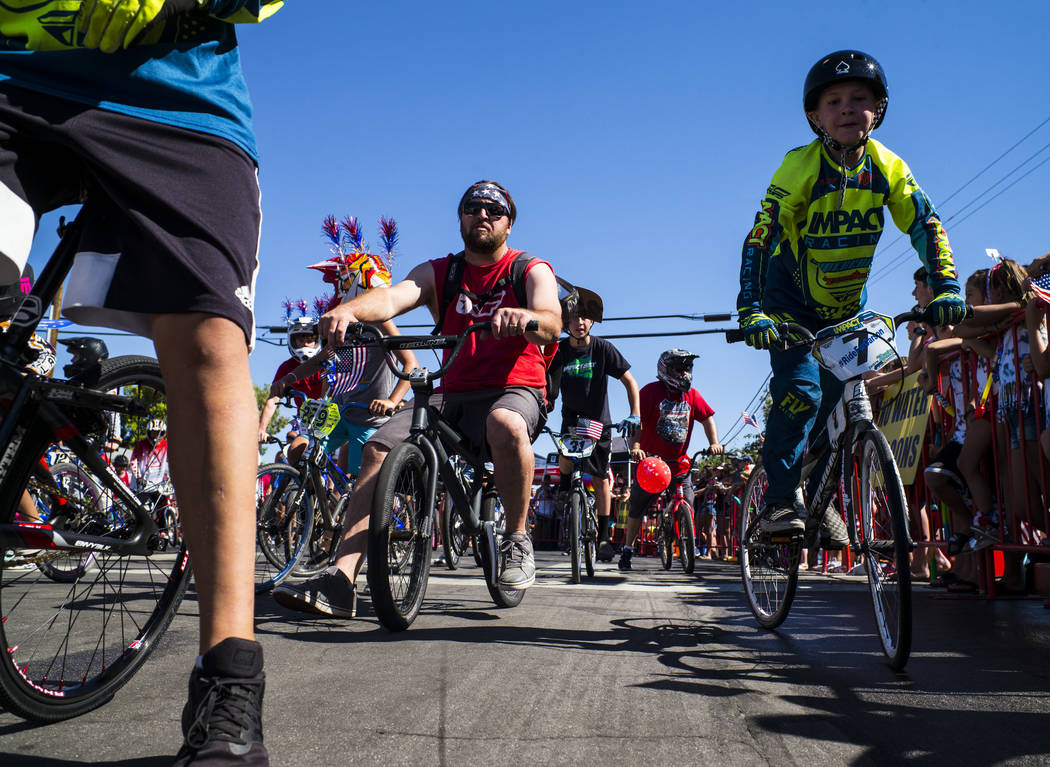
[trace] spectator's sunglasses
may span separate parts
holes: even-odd
[[[464,215],[475,216],[479,214],[481,210],[485,210],[490,218],[499,218],[509,214],[505,206],[497,202],[490,202],[470,201],[463,204],[462,211]]]

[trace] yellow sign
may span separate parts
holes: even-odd
[[[913,484],[922,453],[922,446],[928,421],[931,396],[922,391],[917,384],[918,372],[905,379],[901,387],[891,387],[884,395],[884,401],[877,420],[877,424],[889,442],[904,485]],[[893,390],[900,391],[894,396],[888,396]]]

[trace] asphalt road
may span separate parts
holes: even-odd
[[[517,609],[496,610],[474,565],[452,572],[435,567],[422,614],[407,632],[389,635],[372,616],[365,597],[361,618],[347,622],[298,617],[264,598],[257,603],[258,635],[267,655],[266,737],[273,765],[411,764],[420,765],[535,764],[932,765],[1050,764],[1050,613],[1039,600],[955,600],[918,585],[914,653],[905,673],[895,673],[884,664],[875,634],[865,582],[844,576],[805,575],[790,617],[776,633],[757,628],[744,601],[735,565],[699,562],[696,575],[661,571],[656,559],[635,559],[636,569],[625,576],[607,564],[588,583],[569,585],[566,557],[539,551],[540,577]],[[107,706],[71,721],[39,727],[0,712],[0,767],[85,765],[168,765],[180,742],[178,719],[196,643],[196,603],[191,590],[178,617],[143,670]]]

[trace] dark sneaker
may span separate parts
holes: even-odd
[[[535,566],[532,542],[527,533],[513,533],[500,542],[501,570],[499,584],[502,588],[510,590],[523,590],[533,585],[535,578]]]
[[[356,588],[340,570],[333,566],[314,577],[299,583],[283,582],[274,588],[273,597],[277,603],[287,608],[303,612],[341,618],[353,618],[356,614]]]
[[[183,745],[175,758],[174,767],[189,765],[215,767],[269,767],[268,753],[263,743],[262,718],[262,703],[265,681],[262,648],[257,642],[228,637],[203,656],[200,668],[194,668],[189,681],[189,696],[182,713]]]
[[[624,548],[621,552],[618,564],[618,569],[622,571],[630,571],[632,568],[631,563],[631,559],[633,551],[630,549]]]
[[[601,541],[598,547],[597,558],[601,561],[610,562],[615,554],[612,544],[608,541]]]
[[[760,531],[765,534],[780,533],[800,534],[804,532],[805,526],[804,522],[796,510],[789,506],[767,506],[766,510],[762,513],[759,519]]]
[[[1000,531],[998,523],[994,524],[978,525],[971,527],[971,532],[974,537],[974,542],[972,546],[972,551],[978,551],[1002,543]]]

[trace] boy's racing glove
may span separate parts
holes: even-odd
[[[619,428],[628,438],[634,435],[640,426],[640,416],[632,414],[619,423]]]
[[[959,324],[966,317],[966,304],[962,296],[954,292],[944,292],[937,295],[926,307],[926,313],[935,325],[939,326]]]
[[[105,53],[113,53],[122,47],[126,49],[149,26],[177,14],[203,7],[210,0],[84,0],[77,17],[77,31],[84,33],[83,46],[90,49],[98,49]]]
[[[740,315],[738,319],[739,327],[745,335],[745,344],[757,349],[767,349],[779,339],[775,323],[770,317],[759,311],[756,311]]]

